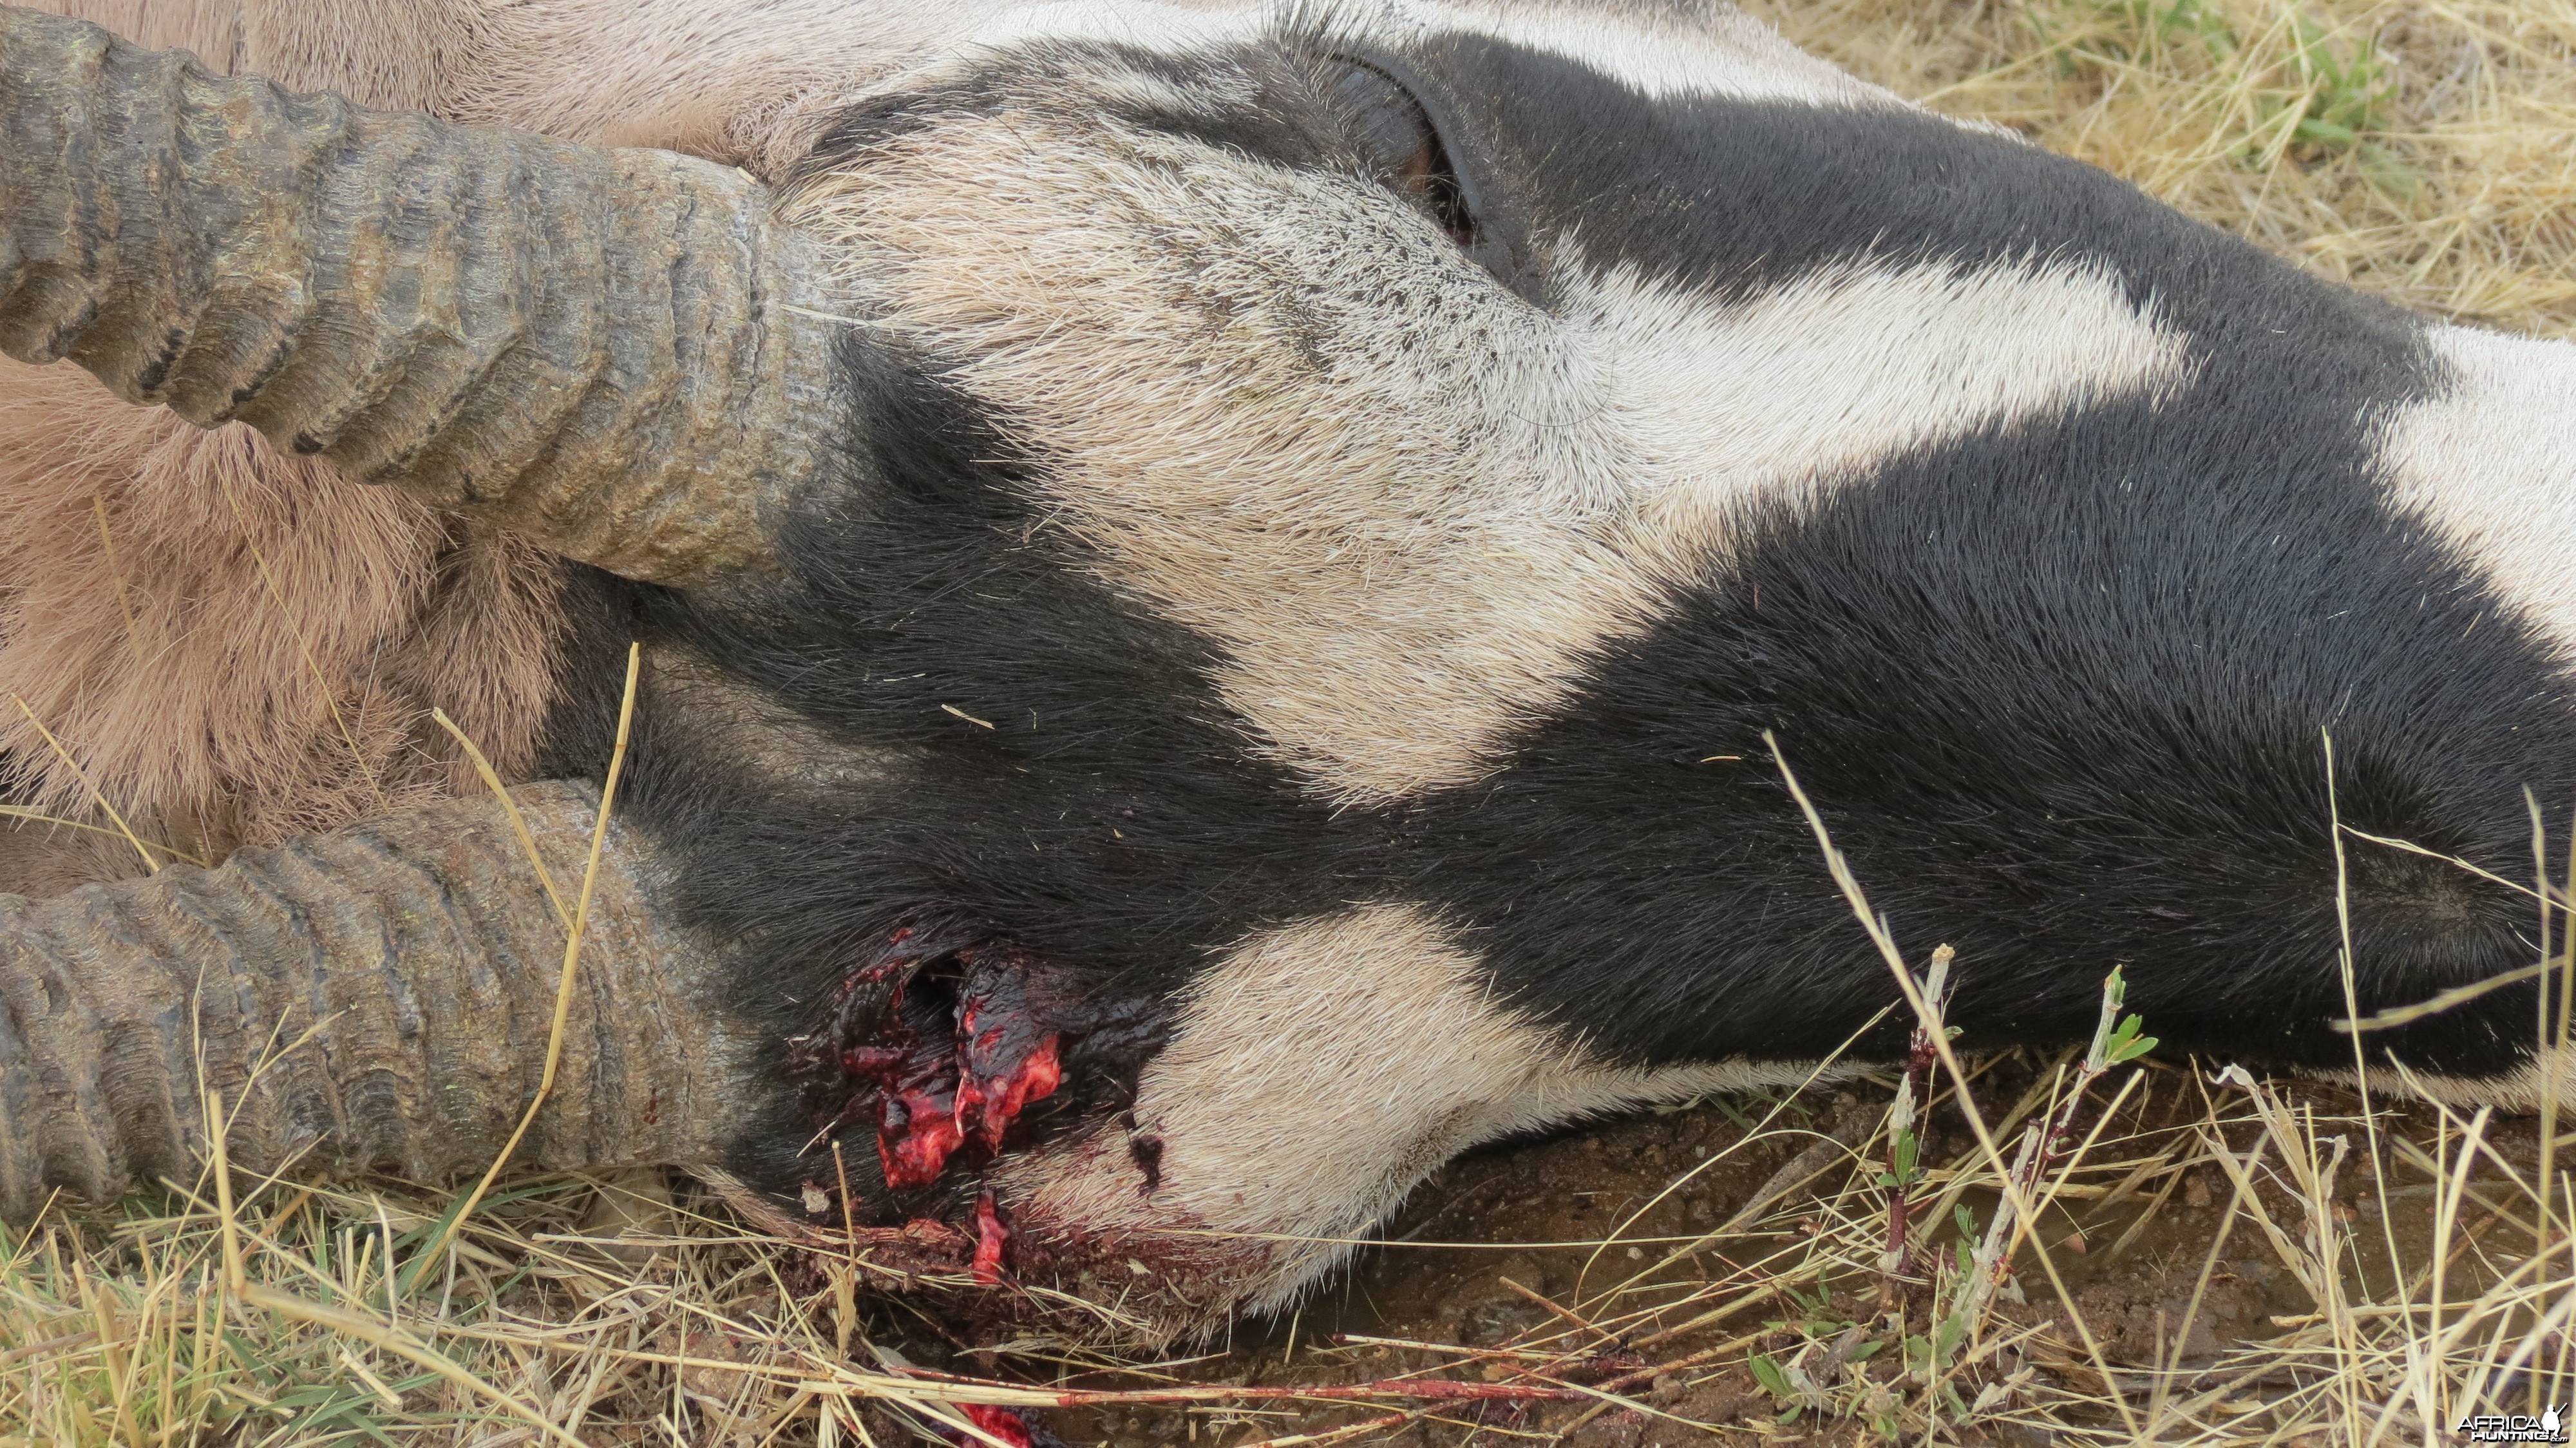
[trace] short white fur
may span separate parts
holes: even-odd
[[[2484,574],[2512,610],[2549,640],[2563,669],[2576,669],[2576,533],[2568,525],[2576,500],[2576,346],[2453,326],[2430,328],[2424,342],[2445,376],[2432,395],[2391,409],[2375,426],[2380,471],[2400,502],[2451,544],[2460,558]]]
[[[1096,1232],[1246,1234],[1264,1248],[1241,1284],[1252,1309],[1278,1308],[1347,1256],[1414,1186],[1462,1150],[1503,1136],[1700,1094],[1820,1080],[1814,1064],[1728,1061],[1648,1069],[1612,1066],[1493,997],[1490,972],[1433,913],[1419,906],[1374,903],[1261,932],[1227,952],[1187,991],[1174,1040],[1143,1072],[1134,1113],[1136,1132],[1160,1140],[1159,1189],[1147,1195],[1121,1123],[1100,1123],[1085,1139],[997,1166],[996,1177],[1015,1209],[1031,1220],[1074,1222]]]
[[[2070,264],[1843,264],[1733,299],[1588,266],[1571,240],[1557,244],[1559,302],[1544,311],[1499,286],[1407,206],[1358,178],[1292,170],[1167,136],[1103,134],[1053,115],[1007,114],[911,139],[802,197],[800,216],[834,239],[890,332],[949,364],[945,375],[1044,450],[1052,520],[1097,549],[1114,584],[1223,645],[1217,688],[1270,754],[1338,804],[1382,804],[1470,782],[1497,768],[1513,731],[1570,703],[1587,662],[1606,642],[1650,628],[1672,596],[1722,562],[1752,506],[1807,503],[1906,450],[2112,398],[2155,394],[2187,378],[2187,345],[2102,271]]]

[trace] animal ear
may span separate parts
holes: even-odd
[[[631,577],[682,585],[755,562],[784,495],[817,469],[826,430],[834,325],[820,267],[799,235],[774,219],[769,191],[741,171],[665,151],[605,149],[289,94],[261,79],[215,77],[181,52],[143,52],[82,21],[0,10],[0,349],[25,362],[75,361],[131,403],[163,405],[202,427],[240,419],[284,449],[323,456],[357,479],[395,484],[435,505],[482,515],[551,549]]]

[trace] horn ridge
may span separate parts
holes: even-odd
[[[39,901],[0,895],[0,1221],[26,1221],[58,1187],[98,1202],[164,1173],[186,1179],[206,1152],[204,1085],[236,1113],[226,1148],[244,1166],[452,1178],[483,1169],[514,1127],[541,1072],[562,962],[563,930],[506,817],[491,800],[456,801],[233,857],[212,872],[184,866]],[[555,1092],[513,1160],[532,1169],[717,1161],[761,1079],[752,1038],[709,989],[717,953],[672,925],[655,904],[665,887],[646,842],[612,825]],[[516,790],[524,819],[560,879],[581,868],[594,818],[589,785],[545,782]]]
[[[823,459],[833,344],[826,276],[804,237],[775,218],[768,188],[737,169],[667,151],[602,148],[288,93],[260,79],[213,76],[183,52],[143,52],[82,21],[0,10],[0,349],[26,362],[75,361],[132,403],[165,405],[201,426],[241,420],[293,452],[318,453],[359,479],[397,484],[438,506],[476,513],[555,550],[631,577],[683,584],[758,562],[777,508]]]

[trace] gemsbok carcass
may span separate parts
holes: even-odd
[[[549,1033],[568,917],[587,919],[561,1083],[516,1160],[535,1167],[670,1162],[729,1173],[788,1216],[859,1217],[935,1259],[1077,1288],[1101,1270],[1161,1332],[1290,1301],[1444,1159],[1483,1140],[1722,1087],[1797,1080],[1858,1032],[1858,1060],[1902,1041],[1894,981],[1823,870],[1772,740],[1903,941],[1959,947],[1957,1025],[1980,1047],[2080,1037],[2114,962],[2167,1048],[2325,1073],[2357,1061],[2341,1022],[2524,970],[2520,980],[2363,1040],[2434,1093],[2522,1108],[2560,1090],[2534,1030],[2540,926],[2515,890],[2435,856],[2522,874],[2533,800],[2576,801],[2576,349],[2438,325],[2308,277],[2089,168],[1857,83],[1722,5],[629,5],[452,3],[154,12],[219,67],[29,11],[0,17],[0,345],[17,360],[0,395],[0,652],[11,798],[87,830],[24,821],[8,838],[0,965],[0,1210],[180,1171],[204,1148],[202,1090],[242,1101],[232,1160],[442,1177],[482,1168],[529,1097]],[[582,878],[630,640],[643,644],[631,753],[593,890]],[[483,743],[519,814],[490,799],[433,706]]]

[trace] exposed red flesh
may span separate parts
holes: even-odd
[[[1001,1282],[1005,1256],[1017,1261],[1048,1237],[1042,1232],[1024,1239],[985,1202],[965,1223],[984,1167],[1032,1135],[1032,1117],[1094,1111],[1133,1093],[1136,1073],[1164,1040],[1168,1025],[1158,999],[1103,987],[1097,978],[957,922],[936,922],[890,931],[852,961],[809,1031],[786,1040],[786,1072],[817,1145],[863,1123],[873,1128],[883,1183],[900,1197],[951,1184],[936,1200],[880,1201],[859,1182],[841,1210],[881,1221],[900,1210],[931,1211],[904,1232],[943,1218],[954,1222],[954,1252],[924,1251],[925,1243],[883,1243],[880,1265],[934,1275],[970,1267],[984,1283]],[[829,1222],[836,1176],[811,1174],[801,1195],[806,1218]],[[1150,1192],[1159,1175],[1149,1147],[1138,1148]]]
[[[840,1051],[842,1070],[876,1088],[879,1158],[889,1187],[916,1188],[933,1184],[956,1152],[972,1141],[987,1155],[998,1153],[1013,1122],[1032,1103],[1051,1095],[1063,1081],[1058,1034],[1041,1023],[1026,998],[1025,961],[1011,951],[995,952],[999,959],[979,959],[983,951],[955,952],[966,972],[947,1022],[906,1004],[913,980],[896,985],[873,1038]],[[881,979],[889,967],[882,962],[866,973]],[[899,933],[888,948],[898,952],[907,937]]]
[[[954,1046],[933,1038],[926,1041],[901,1028],[897,1020],[898,1044],[853,1048],[843,1052],[842,1065],[851,1075],[872,1082],[878,1089],[878,1145],[885,1178],[890,1186],[922,1186],[934,1181],[965,1136],[958,1123]]]
[[[1010,1124],[1027,1105],[1051,1094],[1062,1083],[1057,1036],[1047,1035],[1014,1064],[1003,1050],[987,1050],[985,1042],[1003,1035],[997,1029],[971,1039],[964,1052],[964,1062],[955,1094],[955,1118],[961,1133],[971,1133],[990,1151],[998,1152]]]
[[[960,1409],[969,1422],[998,1441],[1013,1448],[1035,1448],[1037,1441],[1030,1426],[1018,1412],[1008,1408],[961,1403]],[[962,1438],[966,1442],[981,1444],[979,1439]]]
[[[878,1143],[884,1175],[889,1187],[917,1187],[929,1185],[939,1177],[949,1158],[963,1141],[952,1110],[939,1109],[951,1104],[934,1093],[915,1095],[888,1095],[884,1104]]]
[[[979,1195],[976,1204],[977,1241],[972,1262],[972,1272],[977,1281],[986,1285],[999,1285],[1002,1280],[1002,1267],[1009,1234],[1000,1217],[993,1193],[987,1189]]]

